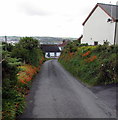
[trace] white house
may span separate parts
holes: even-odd
[[[45,53],[45,57],[48,58],[58,58],[60,56],[61,52],[62,51],[60,51],[58,46],[54,44],[42,44],[41,47],[42,51]]]
[[[62,40],[64,41],[60,44],[58,46],[61,52],[63,50],[66,45],[67,45],[69,41],[67,40]]]
[[[104,44],[104,42],[108,41],[110,45],[114,44],[118,44],[118,5],[114,5],[108,4],[97,3],[96,5],[90,13],[83,23],[83,34],[82,43],[88,43],[90,45],[95,45],[102,44],[100,45]]]

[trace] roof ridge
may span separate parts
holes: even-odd
[[[97,3],[99,6],[99,4],[111,6],[115,6],[118,7],[118,5],[109,4],[103,3]]]
[[[118,18],[118,16],[115,15],[115,17],[113,14],[111,15],[108,9],[108,8],[113,7],[112,9],[113,9],[115,13],[117,9],[118,11],[118,5],[107,4],[103,3],[97,3],[96,5],[89,14],[88,16],[82,24],[83,26],[89,18],[96,9],[98,6],[103,10],[104,10],[104,12],[110,16],[113,20],[115,23],[118,19],[117,16]],[[112,15],[113,15],[113,16],[112,17]]]

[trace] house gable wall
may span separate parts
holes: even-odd
[[[115,22],[109,23],[111,22],[107,22],[107,19],[110,18],[102,9],[98,6],[89,18],[84,25],[83,32],[82,44],[83,43],[87,43],[91,45],[94,45],[94,41],[98,41],[98,44],[104,44],[104,41],[108,40],[106,41],[110,42],[110,44],[114,44],[114,37],[115,33],[114,35],[115,27]]]
[[[117,24],[116,29],[116,37],[115,44],[117,44],[118,46],[118,22],[115,24]]]

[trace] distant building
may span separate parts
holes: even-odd
[[[60,50],[61,51],[62,51],[64,47],[68,44],[69,41],[67,40],[62,40],[64,41],[60,44],[58,46]]]
[[[42,44],[41,47],[42,51],[45,53],[45,57],[48,58],[58,58],[60,56],[61,52],[57,45],[53,44]]]
[[[99,3],[93,8],[93,9],[83,23],[83,34],[82,43],[88,43],[90,45],[96,45],[101,44],[101,45],[105,43],[106,42],[108,42],[110,44],[118,44],[118,5],[105,4]]]
[[[78,43],[82,44],[81,43],[81,41],[83,37],[83,35],[82,35],[77,39]]]

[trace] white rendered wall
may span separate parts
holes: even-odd
[[[60,52],[62,49],[62,47],[59,47]]]
[[[61,53],[62,52],[58,52],[55,54],[59,57]]]
[[[55,53],[54,52],[50,52],[50,57],[55,57]],[[59,57],[61,53],[62,52],[56,52],[56,57]],[[46,55],[48,55],[48,52],[46,52],[45,55],[46,58],[50,58]]]
[[[90,45],[94,45],[94,41],[98,41],[98,44],[103,44],[105,39],[106,40],[109,42],[111,43],[109,44],[114,44],[114,37],[115,27],[115,23],[113,22],[114,23],[107,22],[107,19],[110,18],[102,9],[98,6],[91,16],[90,17],[85,24],[83,28],[83,34],[82,43],[88,43]]]
[[[118,22],[115,24],[117,24],[116,33],[116,41],[115,39],[116,43],[114,44],[118,44]]]

